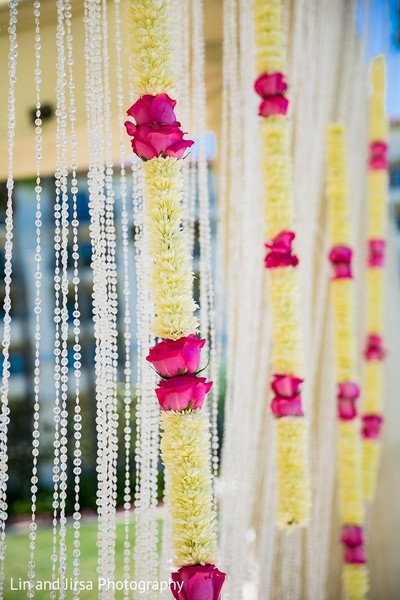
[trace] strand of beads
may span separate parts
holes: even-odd
[[[7,510],[8,452],[7,447],[9,418],[10,410],[8,404],[8,398],[10,371],[9,351],[11,339],[11,284],[13,240],[13,192],[14,186],[13,167],[15,132],[15,93],[17,66],[18,50],[17,35],[16,31],[18,10],[18,0],[10,0],[9,7],[9,26],[8,31],[9,37],[8,72],[9,85],[8,98],[7,131],[8,153],[7,199],[5,225],[5,253],[4,282],[5,286],[3,308],[3,326],[2,349],[3,358],[1,388],[0,445],[0,594],[3,594],[4,584],[4,563],[6,546],[5,531],[5,524],[7,517]]]
[[[383,344],[383,317],[384,273],[388,194],[388,176],[387,143],[388,127],[385,112],[385,61],[382,55],[372,61],[371,72],[372,93],[370,99],[370,129],[369,133],[370,149],[368,183],[367,297],[367,334],[364,354],[365,360],[364,386],[365,390],[362,421],[363,453],[363,483],[366,500],[372,500],[375,492],[380,452],[379,436],[383,420],[382,398],[383,394],[383,373],[382,362],[386,354]]]
[[[212,259],[210,213],[210,202],[208,184],[208,169],[205,144],[206,126],[206,96],[205,75],[204,2],[200,0],[192,0],[193,44],[193,96],[192,105],[195,116],[196,134],[199,141],[198,170],[197,178],[200,215],[199,240],[200,244],[200,325],[201,334],[209,341],[209,355],[210,365],[208,371],[213,382],[213,387],[210,393],[210,401],[212,464],[214,478],[218,475],[219,456],[218,417],[218,389],[219,367],[218,359],[215,311],[214,286],[212,271]]]
[[[123,86],[122,51],[121,19],[120,0],[114,0],[115,20],[114,18],[115,34],[116,67],[117,87],[117,102],[120,127],[119,136],[120,158],[120,183],[121,217],[122,256],[123,266],[123,303],[124,325],[124,350],[125,354],[124,367],[124,439],[125,461],[124,494],[124,530],[123,573],[124,580],[131,581],[131,503],[132,497],[131,488],[130,461],[132,432],[131,415],[132,374],[131,365],[131,322],[130,299],[129,254],[129,247],[127,197],[127,182],[125,160],[125,150],[123,120],[124,97]],[[124,588],[124,600],[129,600],[129,590]]]
[[[72,232],[72,249],[73,271],[72,281],[74,298],[72,315],[73,319],[73,349],[75,388],[74,392],[75,400],[73,419],[73,426],[74,448],[73,457],[74,501],[73,524],[74,533],[73,550],[73,600],[78,600],[80,595],[79,577],[80,571],[80,526],[81,522],[80,501],[80,482],[82,467],[81,437],[82,421],[80,401],[81,356],[80,327],[79,286],[80,281],[78,264],[79,258],[78,232],[79,226],[77,202],[78,185],[77,176],[77,144],[75,123],[76,117],[75,88],[73,73],[73,41],[71,25],[72,17],[72,9],[70,1],[66,1],[65,8],[66,40],[69,101],[68,112],[70,131],[71,178],[70,187],[72,202],[72,218],[71,222]]]
[[[360,391],[356,381],[356,346],[354,316],[354,297],[351,266],[352,252],[350,245],[350,238],[347,196],[347,184],[345,160],[345,130],[343,126],[335,124],[328,127],[327,142],[327,198],[329,203],[330,233],[332,247],[329,256],[333,271],[331,291],[334,320],[334,333],[336,364],[338,433],[338,471],[340,495],[340,518],[342,526],[341,541],[344,547],[344,560],[343,579],[345,592],[349,600],[363,600],[368,590],[368,574],[365,555],[363,534],[364,508],[362,484],[362,462],[358,412],[356,404]]]
[[[96,346],[95,359],[96,387],[96,424],[98,445],[97,460],[98,487],[97,492],[98,520],[98,575],[107,579],[114,579],[115,555],[115,458],[117,450],[115,436],[117,417],[115,410],[115,343],[113,283],[113,271],[111,254],[113,250],[111,226],[105,191],[109,192],[109,181],[106,177],[104,162],[106,148],[104,122],[104,99],[108,92],[104,88],[104,71],[108,59],[102,52],[103,23],[103,3],[85,0],[84,5],[86,77],[85,92],[88,122],[89,164],[88,180],[89,192],[90,224],[89,228],[92,248],[93,290],[93,317]],[[112,589],[103,588],[98,592],[101,600],[111,599],[115,595]]]
[[[169,95],[174,90],[169,34],[169,5],[167,1],[142,0],[129,2],[129,21],[131,37],[133,78],[136,92],[140,97],[127,112],[135,120],[126,122],[127,133],[132,137],[132,149],[143,161],[145,212],[145,222],[151,259],[150,284],[155,315],[151,326],[155,335],[164,339],[151,349],[148,358],[162,379],[155,390],[162,409],[161,426],[161,452],[168,480],[167,497],[172,519],[172,541],[175,563],[180,569],[172,575],[171,591],[176,599],[184,595],[189,600],[200,594],[218,600],[225,575],[215,567],[216,551],[215,515],[212,505],[212,481],[210,463],[208,420],[206,412],[202,408],[206,394],[213,384],[198,376],[201,347],[206,343],[195,335],[198,324],[193,314],[197,307],[193,300],[193,277],[187,241],[182,230],[182,201],[183,182],[181,159],[193,142],[185,139],[174,111],[176,103]]]
[[[52,578],[56,580],[56,566],[58,561],[58,576],[60,580],[60,598],[65,598],[66,556],[66,519],[67,469],[67,423],[68,413],[67,409],[68,389],[68,311],[67,307],[68,295],[68,241],[69,233],[67,177],[67,131],[65,32],[65,0],[57,0],[57,17],[58,21],[56,34],[57,54],[57,73],[56,94],[57,98],[56,165],[55,177],[56,189],[56,199],[54,208],[55,228],[54,240],[55,256],[55,271],[54,278],[55,300],[54,319],[56,326],[54,349],[55,359],[54,377],[55,381],[55,401],[54,412],[55,430],[54,434],[53,501],[53,523]],[[49,597],[56,598],[56,592],[52,590]],[[57,529],[59,516],[59,529]]]
[[[36,520],[36,508],[38,476],[38,463],[40,440],[40,377],[41,373],[40,358],[40,351],[41,329],[40,325],[41,305],[41,282],[42,278],[41,267],[41,233],[42,223],[41,194],[42,190],[40,173],[42,152],[42,145],[41,140],[42,130],[41,107],[41,65],[40,0],[35,0],[33,7],[35,26],[34,48],[35,52],[35,90],[36,94],[35,135],[36,187],[35,185],[36,205],[35,221],[36,229],[35,270],[35,283],[36,289],[34,310],[35,314],[35,350],[34,373],[33,437],[32,444],[31,502],[30,545],[30,553],[28,567],[28,578],[31,583],[27,596],[31,598],[35,595],[34,585],[36,574],[36,565],[35,558],[37,525]]]
[[[310,494],[308,456],[308,424],[304,417],[301,395],[302,377],[302,347],[299,312],[299,281],[296,269],[298,258],[293,254],[294,226],[294,215],[291,182],[291,166],[288,139],[287,111],[288,106],[286,78],[285,41],[282,26],[282,0],[255,0],[253,5],[256,43],[256,68],[258,75],[254,89],[262,98],[259,108],[259,115],[263,117],[261,125],[265,203],[266,232],[267,236],[265,266],[269,271],[269,291],[272,313],[272,374],[271,388],[274,395],[271,405],[272,414],[276,417],[277,441],[278,497],[278,525],[284,528],[307,525],[310,507]]]

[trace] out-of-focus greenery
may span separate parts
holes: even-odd
[[[25,527],[23,531],[14,529],[7,532],[6,538],[7,542],[5,566],[4,600],[21,600],[27,597],[26,591],[18,590],[11,590],[11,582],[15,588],[19,586],[19,580],[27,581],[29,554],[29,530]],[[80,532],[81,548],[79,582],[93,581],[93,591],[86,589],[80,592],[80,599],[85,600],[97,600],[98,596],[97,553],[97,520],[82,520]],[[36,582],[52,581],[52,571],[51,562],[53,530],[51,526],[38,526],[35,555],[36,567]],[[116,557],[116,566],[115,577],[116,581],[123,581],[123,560],[124,524],[120,520],[117,524]],[[67,548],[67,578],[73,578],[72,554],[73,546],[73,528],[70,520],[68,521],[66,538]],[[35,590],[35,600],[49,600],[49,590]],[[133,515],[129,538],[133,549],[134,533]],[[124,596],[120,590],[115,596],[117,600]],[[66,599],[70,600],[73,592],[67,591]],[[133,582],[133,562],[131,562],[131,579]],[[161,519],[159,525],[159,532],[161,535]]]

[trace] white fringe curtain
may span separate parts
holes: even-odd
[[[356,281],[359,307],[364,301],[365,192],[368,77],[364,59],[363,40],[356,35],[354,20],[355,4],[347,0],[287,0],[285,7],[289,63],[288,81],[291,104],[294,189],[298,226],[297,250],[301,258],[302,304],[306,351],[305,405],[311,420],[311,456],[313,503],[310,525],[307,530],[287,534],[276,531],[275,512],[276,493],[272,418],[269,411],[268,379],[269,319],[265,288],[267,276],[263,268],[262,209],[256,101],[252,88],[254,79],[251,0],[224,0],[224,51],[222,108],[228,111],[223,119],[220,204],[220,270],[225,273],[223,294],[226,299],[228,348],[226,415],[221,481],[221,550],[225,568],[230,575],[224,599],[308,600],[341,598],[341,554],[336,488],[336,409],[332,346],[331,317],[328,304],[329,272],[325,193],[325,130],[329,121],[340,120],[348,127],[348,164],[352,223],[356,242]],[[386,422],[379,494],[370,511],[368,556],[371,570],[371,600],[396,598],[394,542],[387,515],[393,513],[384,485],[396,495],[393,464],[399,443],[391,426],[395,399],[393,363],[387,362],[388,382],[386,398]],[[388,302],[394,307],[399,285],[392,255]],[[400,349],[392,327],[390,360],[394,361]],[[359,310],[360,353],[364,311]]]

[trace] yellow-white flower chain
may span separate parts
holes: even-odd
[[[278,526],[285,528],[307,525],[310,507],[310,494],[308,452],[308,422],[301,416],[284,416],[276,419],[277,438],[278,502]],[[264,180],[264,204],[266,231],[266,238],[269,242],[283,231],[294,231],[294,212],[292,188],[291,161],[288,140],[288,128],[286,116],[282,114],[264,116],[260,125],[262,140],[262,165]],[[272,352],[271,365],[273,373],[301,377],[303,366],[299,310],[299,278],[295,268],[288,266],[269,269],[269,294],[272,313]],[[282,0],[253,0],[256,47],[256,65],[257,75],[286,72],[286,55],[285,40],[282,27]]]
[[[198,330],[198,321],[193,314],[197,307],[193,299],[193,276],[188,245],[182,230],[182,215],[181,202],[183,187],[181,160],[170,157],[155,157],[143,163],[146,222],[149,238],[149,247],[152,263],[150,283],[155,310],[155,317],[152,328],[156,336],[173,340],[177,340]],[[162,413],[161,422],[162,435],[161,450],[168,478],[167,496],[172,518],[172,538],[175,565],[180,566],[215,563],[217,551],[215,527],[215,513],[212,507],[212,479],[210,465],[210,444],[209,425],[206,413],[201,410],[189,412],[177,413],[170,411]],[[128,9],[134,87],[138,95],[174,94],[174,84],[169,33],[169,12],[171,8],[169,0],[129,0]]]
[[[368,211],[367,240],[385,240],[386,236],[388,195],[388,169],[374,169],[370,168],[368,174]],[[385,112],[385,60],[383,56],[378,56],[373,61],[371,67],[371,74],[372,92],[370,98],[369,131],[369,143],[378,141],[386,143],[388,138],[388,124]],[[384,269],[380,267],[367,266],[367,288],[366,327],[367,333],[383,335],[383,319]],[[364,386],[365,392],[363,406],[363,415],[371,414],[381,415],[383,411],[382,401],[383,391],[383,366],[381,360],[366,360],[364,366]],[[365,499],[372,500],[375,494],[380,455],[380,439],[373,439],[363,438],[363,480]]]
[[[360,422],[358,418],[348,420],[338,420],[338,469],[340,504],[340,518],[342,525],[362,527],[364,519],[364,509],[362,479],[362,462],[360,432]],[[350,246],[350,236],[347,197],[348,193],[345,160],[345,128],[341,125],[335,124],[328,127],[327,142],[327,184],[326,193],[329,204],[329,215],[331,247]],[[331,298],[334,318],[334,340],[336,360],[336,379],[338,383],[349,381],[357,382],[357,371],[354,311],[354,293],[352,278],[341,278],[332,280]],[[348,600],[363,600],[368,590],[368,573],[366,565],[345,563],[343,567],[343,583]]]

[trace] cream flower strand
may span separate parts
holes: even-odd
[[[287,86],[285,78],[286,64],[285,41],[282,28],[282,0],[254,0],[253,6],[256,46],[256,66],[258,78],[255,83],[255,90],[262,97],[258,113],[263,117],[260,127],[262,142],[262,165],[264,180],[264,205],[267,246],[265,265],[269,272],[269,294],[272,316],[272,373],[271,388],[274,394],[271,404],[272,413],[276,418],[277,442],[278,526],[285,528],[307,525],[310,508],[310,492],[308,454],[308,424],[304,417],[301,394],[303,364],[299,306],[299,281],[297,269],[298,259],[293,253],[292,244],[295,237],[291,166],[286,115],[288,104],[286,96]]]
[[[125,124],[128,133],[131,137],[132,149],[143,161],[145,216],[151,262],[150,286],[155,315],[152,325],[153,333],[162,340],[149,350],[147,358],[159,375],[160,380],[155,391],[161,409],[161,453],[166,472],[166,496],[171,516],[172,543],[175,565],[180,569],[171,575],[170,589],[176,599],[182,598],[182,594],[189,600],[201,597],[218,600],[226,576],[215,567],[217,554],[216,517],[213,505],[209,422],[202,405],[213,383],[200,376],[200,351],[206,341],[197,338],[198,321],[194,314],[198,307],[193,299],[193,275],[188,241],[182,229],[182,200],[183,188],[182,159],[193,142],[185,138],[175,114],[176,101],[168,95],[174,91],[169,33],[169,3],[165,0],[131,0],[129,4],[130,29],[134,86],[140,98],[126,111],[134,121],[128,120]]]
[[[383,343],[383,311],[385,254],[388,196],[388,171],[387,150],[388,126],[385,111],[385,61],[383,56],[378,56],[373,61],[371,67],[372,92],[370,98],[369,146],[370,150],[368,180],[367,285],[367,312],[364,377],[365,396],[363,406],[363,425],[362,429],[363,443],[363,481],[365,497],[369,501],[374,498],[380,457],[380,432],[383,421],[383,408],[382,404],[383,388],[383,361],[385,354]]]
[[[329,204],[329,218],[331,243],[332,247],[329,256],[332,266],[331,300],[333,309],[334,333],[334,342],[336,361],[338,431],[338,470],[340,505],[340,518],[342,526],[341,541],[344,547],[343,583],[347,598],[351,600],[363,600],[368,590],[368,574],[365,557],[363,525],[364,519],[364,510],[361,467],[362,463],[361,444],[359,433],[360,425],[355,404],[361,392],[356,382],[357,371],[354,311],[354,296],[351,266],[352,251],[350,247],[350,236],[347,197],[348,193],[347,186],[345,158],[345,131],[343,126],[335,124],[328,127],[327,140],[327,176],[326,193]]]

